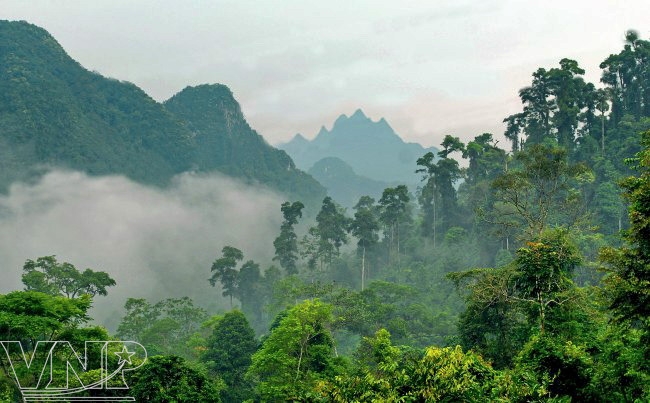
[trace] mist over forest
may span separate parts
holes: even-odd
[[[0,21],[0,402],[32,401],[38,392],[65,401],[70,390],[76,398],[118,401],[128,395],[142,402],[271,402],[470,401],[621,402],[650,400],[650,87],[650,42],[641,32],[626,30],[619,47],[601,57],[599,82],[591,82],[579,61],[566,57],[532,70],[526,86],[516,91],[517,111],[493,119],[503,124],[503,132],[478,131],[470,137],[448,133],[432,148],[410,141],[383,116],[371,116],[358,107],[344,111],[309,140],[300,134],[275,148],[249,122],[235,92],[225,84],[191,84],[160,103],[135,84],[92,72],[71,57],[48,31],[27,21]],[[75,360],[69,350],[43,350],[58,343],[87,353],[88,361]],[[103,348],[86,341],[112,341]]]
[[[119,176],[91,177],[79,172],[51,171],[34,184],[14,183],[6,195],[0,196],[0,250],[4,267],[21,267],[28,257],[56,255],[59,260],[73,262],[79,268],[97,268],[110,273],[118,285],[90,311],[97,322],[115,331],[126,297],[146,298],[156,301],[167,298],[178,298],[189,295],[200,305],[213,310],[226,308],[224,302],[214,299],[215,290],[207,283],[208,270],[221,245],[230,244],[239,246],[257,260],[269,260],[273,257],[272,239],[282,218],[277,208],[282,201],[278,194],[261,186],[253,187],[216,173],[203,176],[187,174],[175,178],[170,186],[163,189],[145,186]],[[0,293],[22,288],[19,269],[4,273]]]

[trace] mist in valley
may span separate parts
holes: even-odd
[[[251,186],[218,174],[206,176],[184,174],[174,178],[172,185],[164,189],[142,185],[120,176],[92,177],[82,173],[56,170],[48,173],[34,184],[18,183],[11,186],[8,194],[0,196],[0,259],[2,270],[1,294],[23,288],[21,281],[22,267],[25,260],[55,254],[59,262],[70,262],[80,270],[87,268],[108,272],[118,284],[110,288],[108,297],[96,297],[91,315],[95,321],[114,331],[123,315],[123,305],[128,297],[146,298],[154,302],[165,298],[189,296],[198,304],[212,312],[229,308],[218,286],[214,288],[209,285],[210,267],[225,245],[235,246],[244,252],[245,258],[261,262],[269,262],[273,255],[273,239],[279,227],[281,196],[261,186]]]

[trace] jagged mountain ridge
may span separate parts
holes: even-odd
[[[351,116],[341,115],[335,121],[330,131],[323,127],[311,142],[298,133],[290,142],[277,146],[286,151],[293,159],[299,168],[308,170],[318,161],[328,157],[335,157],[344,161],[359,175],[376,180],[414,184],[418,183],[420,178],[415,172],[417,159],[429,151],[435,152],[439,151],[435,147],[425,148],[416,143],[406,143],[395,132],[384,118],[374,121],[367,117],[362,110],[358,109]]]
[[[248,124],[230,90],[224,85],[206,85],[185,89],[163,104],[157,102],[134,84],[104,77],[87,70],[69,56],[57,41],[46,30],[23,21],[18,22],[0,21],[0,189],[6,189],[13,181],[33,178],[42,167],[60,167],[82,171],[94,175],[121,174],[142,183],[165,185],[173,175],[189,170],[207,172],[215,170],[250,181],[261,183],[287,194],[290,198],[317,203],[326,193],[321,185],[307,174],[297,169],[287,154],[270,146]]]

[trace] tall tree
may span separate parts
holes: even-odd
[[[251,358],[258,346],[254,332],[243,313],[238,311],[230,311],[218,320],[208,340],[207,348],[201,359],[210,371],[223,380],[227,387],[220,392],[223,402],[242,402],[252,398],[253,386],[244,376],[251,363]]]
[[[356,211],[350,226],[350,231],[358,240],[357,245],[357,249],[361,256],[361,290],[364,290],[366,275],[366,252],[377,243],[379,238],[378,234],[379,228],[379,224],[375,212],[376,211],[375,200],[368,196],[362,196],[354,207]]]
[[[640,39],[636,31],[631,30],[626,33],[624,49],[618,54],[613,54],[600,64],[600,68],[603,70],[601,80],[605,84],[610,88],[612,96],[612,123],[618,124],[627,113],[637,119],[650,116],[650,66],[650,41]]]
[[[578,249],[568,238],[566,232],[558,230],[554,230],[542,234],[534,241],[519,249],[515,261],[517,272],[513,277],[514,287],[512,298],[530,305],[534,308],[529,314],[539,326],[540,332],[544,332],[549,310],[557,307],[570,300],[574,295],[564,293],[574,286],[571,276],[576,266],[581,262],[582,258]]]
[[[321,209],[316,217],[317,225],[316,227],[319,240],[318,247],[319,255],[326,259],[328,265],[331,265],[333,257],[338,256],[340,247],[348,242],[346,230],[349,220],[345,215],[342,208],[335,203],[330,197],[326,197],[323,201]]]
[[[232,299],[237,293],[239,272],[236,270],[237,262],[243,260],[243,253],[239,249],[229,246],[225,246],[222,250],[222,257],[215,260],[211,268],[213,274],[209,280],[210,284],[214,287],[218,281],[221,283],[224,297],[230,297],[230,304],[232,309]]]
[[[283,214],[284,220],[281,225],[280,234],[274,241],[275,253],[273,260],[279,261],[280,265],[289,275],[293,274],[297,274],[298,270],[296,264],[298,257],[298,251],[297,236],[293,227],[298,223],[298,218],[302,217],[302,210],[305,206],[299,201],[291,203],[286,202],[281,205],[281,210]]]
[[[432,152],[428,152],[422,157],[417,160],[417,165],[423,167],[416,170],[416,173],[424,173],[422,180],[425,184],[419,189],[418,200],[422,214],[421,232],[425,239],[432,238],[434,248],[436,247],[437,235],[437,228],[438,224],[437,220],[438,210],[437,201],[439,201],[435,178],[437,165],[434,162],[435,157]]]
[[[630,229],[623,234],[627,244],[619,249],[607,248],[602,253],[601,259],[609,265],[609,273],[606,282],[612,312],[617,320],[632,327],[640,328],[643,332],[643,340],[646,346],[650,345],[650,131],[642,133],[642,141],[643,149],[633,160],[638,171],[638,176],[629,177],[622,182],[625,198],[630,204],[629,211]],[[646,358],[650,356],[650,348],[646,348]]]
[[[408,190],[405,185],[400,185],[394,188],[385,188],[379,201],[380,211],[380,219],[386,228],[390,238],[389,251],[396,244],[396,251],[398,268],[400,264],[400,223],[409,222],[411,218],[409,214],[408,207],[409,199]]]
[[[541,144],[552,140],[572,152],[575,144],[576,132],[583,118],[592,118],[593,113],[582,113],[585,108],[589,109],[589,101],[595,92],[595,87],[585,83],[582,77],[584,70],[579,67],[576,61],[564,58],[559,63],[561,67],[548,69],[541,68],[534,72],[531,86],[519,90],[519,96],[523,105],[523,111],[507,117],[503,120],[507,125],[505,136],[513,143],[512,152],[518,151],[522,135],[526,136],[525,145]]]
[[[595,88],[586,84],[581,76],[586,72],[579,67],[577,62],[573,60],[564,58],[560,62],[560,68],[554,68],[548,71],[548,77],[553,96],[553,115],[551,119],[555,134],[558,144],[564,147],[569,151],[573,150],[576,133],[580,120],[580,116],[592,116],[589,114],[585,115],[581,115],[581,110],[588,106],[587,102]]]
[[[437,153],[440,158],[436,161],[433,153],[427,153],[416,161],[417,165],[421,167],[415,172],[424,174],[422,180],[425,184],[420,191],[419,200],[423,213],[422,232],[424,236],[432,236],[435,248],[438,228],[443,233],[452,226],[457,225],[459,220],[459,213],[455,183],[461,176],[461,170],[457,161],[449,156],[454,152],[465,152],[465,146],[458,138],[447,135],[441,144],[442,150]]]
[[[240,301],[242,306],[242,311],[247,314],[256,321],[261,321],[262,311],[264,304],[263,298],[262,277],[259,264],[252,260],[248,260],[240,267],[238,278],[237,297]]]

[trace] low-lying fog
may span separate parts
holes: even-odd
[[[145,186],[120,176],[92,177],[76,172],[52,171],[33,184],[13,184],[7,195],[0,195],[0,294],[23,288],[21,281],[22,267],[25,260],[47,255],[56,255],[59,262],[68,261],[81,270],[89,268],[108,272],[118,284],[110,288],[108,297],[96,296],[92,315],[97,321],[114,331],[123,313],[123,306],[127,297],[149,298],[153,301],[170,297],[189,296],[200,305],[211,310],[227,306],[220,289],[211,287],[208,282],[211,264],[220,254],[222,246],[231,245],[243,250],[245,258],[266,262],[274,255],[272,242],[279,230],[281,197],[267,189],[246,185],[221,175],[200,176],[185,174],[176,178],[170,187],[163,189]]]

